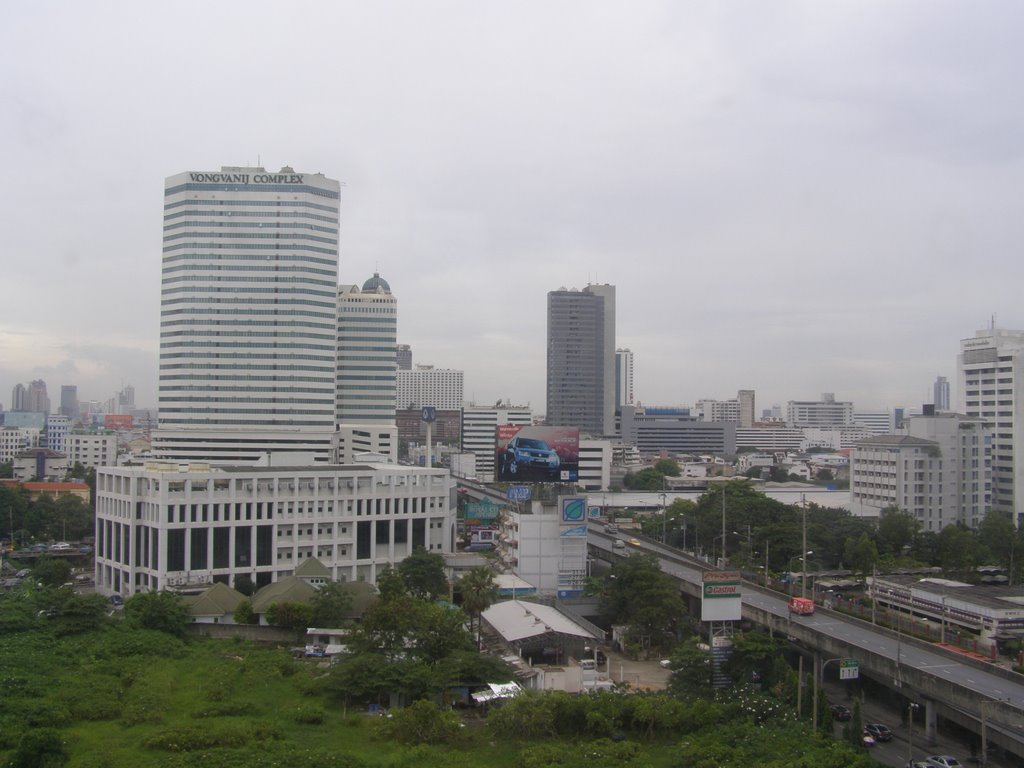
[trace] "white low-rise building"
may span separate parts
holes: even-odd
[[[232,586],[237,576],[246,575],[259,587],[292,575],[297,566],[313,556],[326,565],[333,580],[375,582],[379,568],[400,562],[418,545],[438,554],[452,551],[455,532],[452,479],[446,470],[379,464],[261,467],[151,462],[142,467],[103,467],[97,473],[95,562],[97,591],[103,594],[139,592],[193,584],[221,582]]]
[[[116,464],[117,456],[117,436],[112,430],[101,432],[71,432],[66,439],[68,460],[70,465],[80,464],[88,468],[97,468],[103,466],[112,466]]]

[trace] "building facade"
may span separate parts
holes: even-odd
[[[886,508],[895,507],[912,514],[921,523],[923,530],[937,532],[950,525],[959,523],[976,529],[990,509],[992,494],[992,432],[984,420],[956,414],[919,415],[906,420],[903,434],[872,436],[858,442],[851,455],[850,487],[851,513],[861,516],[877,516]]]
[[[338,287],[338,350],[336,422],[341,425],[383,426],[395,424],[397,353],[397,298],[392,294],[389,283],[376,273],[361,286],[345,285]]]
[[[615,430],[615,287],[607,284],[587,285],[583,290],[562,289],[548,293],[547,375],[546,420],[551,426],[575,426],[594,437],[613,435]]]
[[[1024,331],[991,328],[976,332],[975,337],[961,340],[958,367],[960,409],[964,414],[984,419],[994,427],[994,441],[992,454],[993,474],[992,509],[1011,513],[1018,528],[1024,521],[1024,400],[1021,396],[1024,383]]]
[[[451,552],[454,539],[453,484],[447,471],[388,465],[324,465],[270,468],[153,462],[143,467],[102,468],[97,474],[95,570],[97,592],[127,596],[137,592],[219,582],[230,585],[243,574],[260,586],[291,576],[299,565],[314,556],[327,567],[333,580],[374,582],[381,567],[397,564],[419,546],[436,553]]]
[[[96,468],[106,466],[114,466],[117,462],[117,438],[115,433],[111,431],[83,432],[72,431],[67,437],[67,452],[69,464],[73,467],[77,463],[89,468]]]
[[[820,401],[791,401],[787,402],[786,424],[791,427],[807,427],[830,428],[852,427],[854,423],[853,415],[855,406],[849,401],[836,401],[834,393],[824,393]]]
[[[61,403],[59,411],[60,414],[66,416],[73,421],[79,419],[79,408],[77,390],[77,385],[61,385],[60,399]]]
[[[464,400],[464,371],[449,369],[438,369],[431,366],[420,365],[411,370],[398,370],[396,380],[397,402],[399,409],[416,409],[429,406],[439,410],[454,411],[462,408]]]
[[[938,376],[933,385],[933,402],[936,412],[946,412],[950,410],[950,384],[946,377],[942,376]]]
[[[398,344],[396,350],[396,359],[398,370],[411,370],[413,366],[412,357],[412,351],[410,345],[406,344]]]
[[[711,422],[698,420],[685,409],[655,408],[643,408],[635,406],[626,406],[621,409],[621,426],[623,443],[637,447],[641,454],[653,454],[665,451],[673,453],[693,453],[734,454],[736,450],[736,438],[737,422],[733,421]]]
[[[615,370],[616,374],[615,383],[615,402],[616,408],[626,405],[631,405],[635,404],[634,383],[634,355],[630,349],[617,349],[615,355]]]
[[[532,424],[532,411],[528,407],[504,406],[499,405],[492,407],[466,406],[462,412],[462,447],[463,451],[475,454],[477,478],[483,482],[494,482],[495,456],[497,448],[497,427],[501,425],[511,425],[528,426]]]
[[[335,422],[339,183],[320,174],[298,173],[287,167],[273,174],[260,167],[224,167],[218,172],[186,172],[169,177],[165,182],[159,387],[159,426],[153,437],[154,453],[164,459],[252,463],[268,452],[294,452],[326,461]]]

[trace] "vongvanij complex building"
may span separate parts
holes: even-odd
[[[218,172],[184,172],[165,180],[159,371],[159,425],[154,437],[154,453],[164,459],[248,463],[270,452],[313,453],[318,460],[327,460],[335,415],[339,184],[321,174],[300,173],[286,167],[275,173],[260,167],[224,167]]]

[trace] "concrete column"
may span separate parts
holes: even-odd
[[[935,745],[937,742],[937,720],[935,702],[929,699],[923,699],[925,707],[925,738],[930,745]]]

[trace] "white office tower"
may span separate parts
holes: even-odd
[[[340,450],[335,459],[343,463],[355,460],[360,452],[382,453],[392,460],[397,460],[396,394],[397,350],[397,301],[386,280],[375,274],[361,286],[343,285],[338,287],[337,300],[338,321],[336,418]]]
[[[1018,451],[1017,446],[1024,448],[1024,412],[1024,400],[1019,396],[1024,380],[1024,332],[990,328],[976,332],[975,337],[961,340],[958,367],[960,409],[964,414],[981,418],[993,426],[994,442],[992,454],[993,510],[1011,512],[1018,527],[1024,516],[1024,450]]]
[[[633,405],[635,400],[634,393],[634,355],[630,349],[618,349],[615,353],[615,404],[616,408],[626,405]]]
[[[457,410],[462,407],[464,398],[464,371],[449,369],[438,369],[428,365],[418,365],[412,370],[398,370],[397,375],[397,404],[400,409],[416,409],[428,406],[441,410]]]
[[[339,183],[320,174],[298,173],[287,167],[273,174],[260,167],[224,167],[218,172],[186,172],[169,177],[165,182],[159,387],[159,425],[153,437],[154,454],[165,459],[251,463],[271,452],[291,452],[298,461],[326,460],[334,430],[335,396]]]

